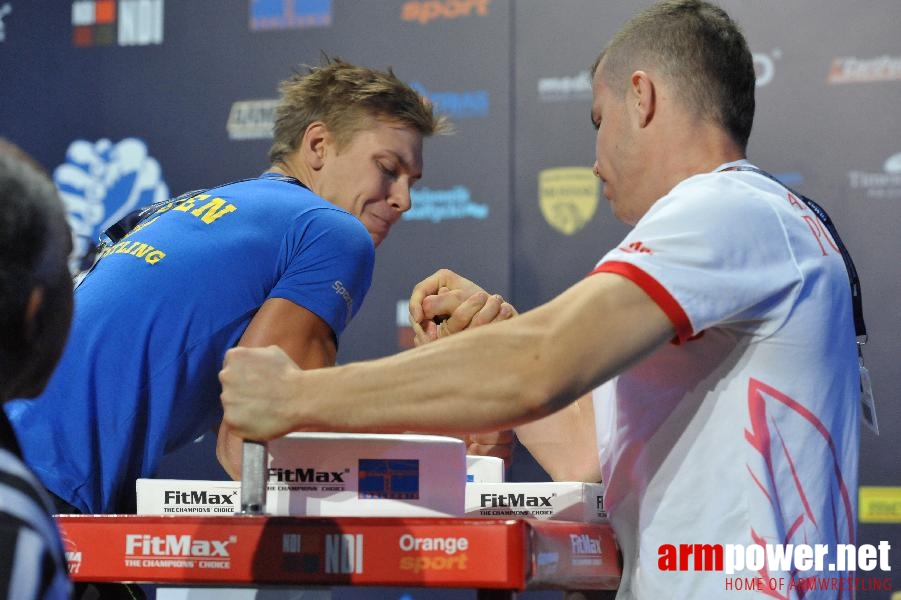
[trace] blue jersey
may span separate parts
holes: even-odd
[[[285,298],[323,318],[337,338],[360,306],[370,284],[374,261],[374,245],[364,225],[354,216],[284,178],[264,176],[208,190],[180,203],[167,205],[116,244],[103,250],[98,264],[75,292],[75,314],[66,350],[44,394],[32,401],[13,401],[5,406],[28,462],[50,491],[86,513],[124,512],[133,509],[135,478],[153,476],[163,455],[213,429],[222,417],[218,376],[225,352],[236,344],[259,307],[269,298]]]

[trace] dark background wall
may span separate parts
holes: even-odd
[[[320,52],[375,67],[392,66],[400,77],[414,83],[456,122],[456,134],[426,141],[424,178],[414,196],[415,208],[379,249],[374,284],[365,305],[343,338],[338,360],[344,362],[386,355],[408,346],[405,300],[413,283],[443,265],[474,277],[526,310],[546,301],[583,276],[627,230],[613,219],[590,173],[594,150],[588,69],[602,46],[626,19],[650,2],[639,0],[0,0],[0,134],[19,144],[50,169],[69,206],[73,227],[84,245],[120,212],[163,196],[257,174],[267,166],[268,128],[278,83],[301,64],[318,64]],[[895,304],[901,293],[897,256],[901,256],[901,44],[901,3],[895,0],[850,3],[839,0],[727,0],[722,3],[744,27],[758,68],[758,111],[749,151],[752,160],[820,203],[833,215],[860,271],[870,335],[865,358],[873,374],[881,436],[863,433],[860,543],[901,543],[901,476],[899,461],[901,324]],[[218,477],[209,437],[169,460],[163,476]],[[544,473],[521,451],[509,476],[515,480],[545,479]],[[858,598],[887,598],[891,592],[860,592]]]

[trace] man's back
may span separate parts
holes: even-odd
[[[159,214],[103,253],[101,260],[76,292],[76,314],[68,346],[58,369],[43,395],[32,403],[16,402],[7,409],[22,442],[25,457],[51,491],[84,512],[128,511],[133,508],[134,478],[153,475],[162,455],[214,428],[221,418],[216,375],[225,351],[236,344],[259,306],[270,297],[286,298],[318,315],[339,334],[368,289],[373,253],[370,235],[357,219],[292,182],[276,179],[257,179],[215,188]],[[353,291],[354,307],[333,287],[336,280]]]

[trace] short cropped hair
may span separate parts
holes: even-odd
[[[6,393],[31,393],[42,388],[62,350],[71,318],[72,304],[72,284],[67,265],[68,254],[71,250],[71,233],[66,220],[64,208],[53,184],[40,167],[17,147],[0,138],[0,402],[4,401]],[[32,323],[26,323],[25,316],[31,292],[38,287],[43,291],[42,307]]]
[[[305,71],[297,73],[280,84],[281,99],[276,111],[273,133],[274,141],[269,151],[269,159],[273,164],[280,161],[297,148],[308,125],[321,121],[336,138],[339,149],[344,147],[357,132],[370,126],[372,118],[388,120],[410,128],[425,136],[448,132],[449,125],[445,117],[435,113],[432,104],[394,74],[392,70],[382,71],[354,65],[338,58],[326,59],[322,67],[305,67]]]
[[[617,93],[625,93],[628,79],[635,70],[657,70],[673,84],[686,108],[701,117],[719,124],[742,149],[746,149],[754,119],[756,79],[752,56],[741,29],[722,8],[701,0],[668,0],[654,5],[632,18],[610,41],[593,66],[592,76],[602,61],[604,81]]]

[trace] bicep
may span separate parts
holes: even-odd
[[[238,346],[259,347],[278,345],[301,367],[307,369],[333,366],[336,360],[337,348],[334,332],[324,320],[312,312],[288,300],[281,298],[271,298],[264,303],[253,318],[239,341]]]
[[[264,302],[251,321],[238,343],[239,346],[253,347],[280,346],[301,368],[310,369],[335,365],[337,348],[333,331],[325,321],[312,312],[286,299],[273,298]],[[243,446],[241,438],[233,434],[223,421],[219,429],[217,443],[217,456],[224,469],[233,479],[239,479]]]

